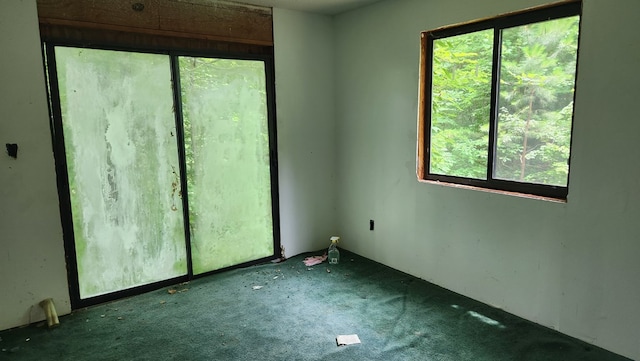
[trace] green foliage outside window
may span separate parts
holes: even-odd
[[[430,113],[428,168],[429,175],[439,175],[484,181],[501,180],[550,186],[567,187],[568,180],[579,27],[579,15],[493,30],[494,27],[434,39],[432,44],[431,65]],[[492,109],[492,86],[497,86],[495,104]],[[498,77],[497,81],[491,77],[494,66]],[[490,150],[492,131],[494,148]],[[499,51],[495,51],[494,43],[499,44]]]

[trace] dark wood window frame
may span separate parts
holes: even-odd
[[[581,0],[570,0],[502,15],[492,18],[483,19],[421,32],[420,81],[418,121],[417,176],[420,181],[428,183],[435,183],[460,188],[475,189],[498,193],[509,194],[532,198],[566,202],[568,194],[568,179],[567,186],[545,185],[498,179],[494,178],[497,130],[500,53],[500,33],[502,29],[573,16],[581,16],[582,4]],[[489,29],[494,29],[493,66],[491,77],[491,93],[487,180],[483,180],[438,174],[429,173],[431,130],[432,80],[433,44],[435,40],[452,36],[470,33]],[[577,79],[577,68],[574,83]],[[573,126],[573,111],[572,113],[572,128]]]

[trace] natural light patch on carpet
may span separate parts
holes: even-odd
[[[469,311],[466,313],[484,323],[501,328],[502,328],[506,327],[499,322],[490,318],[473,311]]]

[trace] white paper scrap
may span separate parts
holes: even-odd
[[[361,342],[357,334],[353,334],[351,335],[338,335],[336,339],[337,343],[338,346],[356,344],[360,344]]]

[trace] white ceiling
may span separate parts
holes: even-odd
[[[333,15],[373,3],[381,0],[236,0],[235,2],[270,7],[275,7],[293,10]]]

